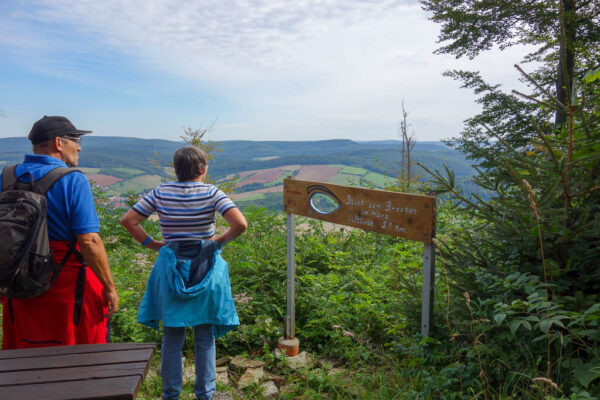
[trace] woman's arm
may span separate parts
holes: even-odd
[[[140,224],[147,218],[140,214],[133,209],[129,209],[127,213],[123,216],[120,222],[134,239],[141,243],[143,243],[149,236],[144,229]],[[164,242],[152,239],[146,246],[154,250],[159,250],[163,245],[164,247]]]
[[[213,239],[221,244],[222,246],[238,237],[240,235],[247,229],[247,222],[244,216],[238,208],[234,207],[226,211],[223,216],[230,226],[229,230],[224,234],[217,238]]]

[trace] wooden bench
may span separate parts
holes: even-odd
[[[155,343],[113,343],[37,348],[33,349],[5,350],[0,351],[0,400],[30,400],[101,399],[135,399],[142,382],[147,372],[156,348]]]

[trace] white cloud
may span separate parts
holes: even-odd
[[[314,0],[280,1],[227,0],[181,1],[154,0],[138,1],[114,0],[40,0],[26,10],[12,12],[9,27],[0,28],[0,32],[25,32],[25,26],[40,25],[40,31],[20,36],[13,49],[46,49],[43,57],[52,59],[52,50],[86,52],[85,43],[91,43],[110,54],[127,54],[149,70],[160,70],[201,87],[208,87],[225,97],[236,108],[222,113],[215,133],[223,132],[229,138],[256,138],[260,135],[290,139],[345,137],[361,139],[366,131],[372,139],[395,138],[401,103],[404,98],[419,140],[430,140],[455,135],[460,128],[460,122],[475,111],[472,95],[440,74],[446,69],[460,67],[475,69],[485,68],[490,79],[515,84],[516,73],[507,67],[520,59],[524,51],[514,48],[498,61],[496,51],[476,62],[432,55],[439,27],[428,21],[417,1],[369,0]],[[98,80],[86,76],[86,67],[55,59],[42,67],[50,73],[77,80]],[[102,61],[92,60],[96,68],[102,69]]]

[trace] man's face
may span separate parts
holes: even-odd
[[[62,160],[70,167],[76,167],[78,164],[79,152],[81,151],[81,147],[77,140],[81,138],[63,137],[65,138],[61,138],[62,146],[61,154],[62,156]]]

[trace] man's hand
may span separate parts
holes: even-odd
[[[103,305],[109,307],[108,311],[105,315],[105,317],[108,317],[115,313],[118,309],[119,301],[119,297],[116,290],[109,291],[105,287],[103,290]]]
[[[107,255],[102,241],[98,233],[89,233],[77,235],[77,240],[84,258],[87,263],[103,286],[103,306],[109,305],[109,310],[106,316],[110,316],[118,309],[119,299],[111,272],[109,267]]]

